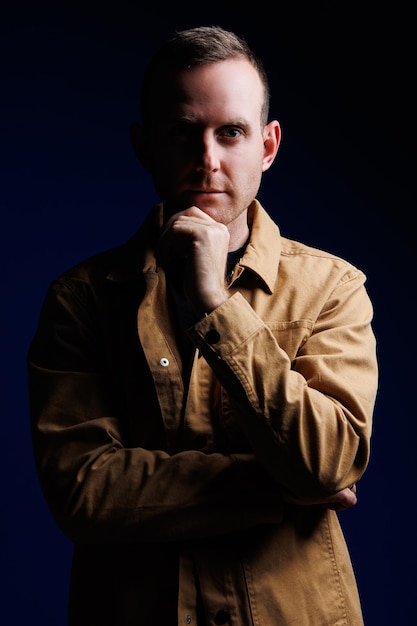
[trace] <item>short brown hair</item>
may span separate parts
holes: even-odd
[[[218,26],[200,26],[176,32],[156,53],[150,62],[145,72],[141,89],[140,106],[143,124],[147,124],[150,120],[151,110],[152,83],[155,77],[161,70],[174,72],[195,65],[202,65],[230,59],[241,58],[248,60],[258,73],[264,89],[264,100],[261,115],[261,123],[266,124],[268,119],[269,109],[270,93],[268,77],[264,66],[261,60],[249,46],[243,38]]]

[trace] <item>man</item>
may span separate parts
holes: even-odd
[[[351,563],[336,512],[356,504],[356,484],[367,467],[377,375],[371,304],[365,290],[363,273],[342,259],[284,238],[256,198],[262,176],[273,164],[280,142],[280,123],[268,120],[269,86],[261,63],[240,38],[219,28],[201,27],[177,33],[155,56],[144,78],[141,103],[142,125],[132,128],[132,144],[142,164],[149,170],[161,200],[129,242],[81,263],[53,282],[47,294],[28,360],[34,450],[41,484],[56,522],[74,543],[69,610],[69,625],[157,625],[311,626],[362,624],[361,608]]]

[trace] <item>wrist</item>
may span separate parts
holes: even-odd
[[[218,294],[216,297],[210,296],[212,297],[200,301],[194,305],[193,304],[196,314],[201,318],[202,318],[208,315],[228,300],[230,294],[227,292],[223,292],[222,294]]]

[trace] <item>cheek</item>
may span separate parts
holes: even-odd
[[[183,167],[183,160],[178,152],[161,147],[162,148],[154,153],[151,164],[151,172],[156,180],[168,183],[176,178]]]
[[[261,182],[262,172],[261,165],[258,161],[248,164],[248,162],[244,163],[239,171],[239,178],[234,182],[238,185],[239,191],[240,199],[243,204],[247,206],[257,195]]]
[[[248,176],[252,179],[257,178],[263,167],[263,143],[262,145],[257,141],[252,141],[250,144],[246,145],[244,150],[235,155],[233,167],[234,167],[235,171],[239,172],[242,177]]]
[[[238,174],[242,187],[253,188],[253,186],[259,185],[262,174],[262,159],[252,157],[252,159],[246,159],[242,161],[238,169]]]

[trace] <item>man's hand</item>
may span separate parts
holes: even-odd
[[[354,484],[349,487],[343,489],[330,496],[324,497],[322,499],[312,500],[299,500],[291,497],[285,494],[284,499],[291,503],[303,506],[322,505],[328,508],[337,511],[347,510],[357,504],[356,488],[356,484]]]
[[[322,504],[327,508],[337,511],[347,510],[357,504],[356,488],[356,484],[354,484],[349,487],[343,489],[328,497],[312,502],[307,503],[309,504],[318,505]]]
[[[225,282],[225,272],[230,235],[226,225],[217,222],[197,207],[193,206],[186,210],[173,215],[167,222],[161,235],[156,251],[156,257],[159,264],[164,265],[178,258],[186,258],[184,281],[184,291],[199,318],[210,312],[227,300],[229,296]]]
[[[322,502],[328,508],[338,511],[340,511],[348,509],[357,504],[356,488],[356,484],[355,484],[338,492],[329,497]]]

